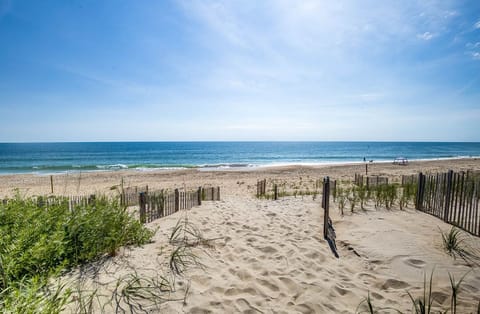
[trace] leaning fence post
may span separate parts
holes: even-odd
[[[329,212],[329,203],[330,185],[329,178],[328,176],[324,178],[323,183],[322,208],[323,206],[324,210],[324,238],[327,239],[328,233]]]
[[[179,190],[177,189],[175,189],[175,212],[179,211]]]
[[[277,184],[274,184],[274,200],[278,200],[278,188]]]
[[[140,192],[142,193],[139,193],[139,197],[140,217],[140,222],[142,223],[146,223],[146,195],[144,192]]]

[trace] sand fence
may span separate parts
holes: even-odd
[[[426,175],[419,172],[418,179],[416,209],[437,217],[476,236],[480,236],[480,214],[479,210],[480,194],[480,172],[455,172],[451,170],[446,173],[441,173]]]

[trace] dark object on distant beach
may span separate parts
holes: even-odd
[[[408,161],[407,158],[403,157],[397,157],[393,162],[393,164],[398,165],[408,165]]]

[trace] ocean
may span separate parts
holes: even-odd
[[[0,143],[0,174],[32,173],[41,174],[128,169],[135,169],[139,171],[147,171],[155,169],[177,169],[188,168],[211,169],[246,168],[268,166],[298,164],[306,165],[363,162],[364,158],[369,161],[392,161],[397,157],[404,157],[410,160],[427,160],[449,158],[480,157],[480,143],[442,142],[73,142],[71,143]]]

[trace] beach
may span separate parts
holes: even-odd
[[[152,242],[140,248],[127,248],[105,263],[97,271],[89,273],[75,272],[65,277],[71,282],[83,280],[86,287],[107,293],[113,289],[115,280],[133,272],[152,278],[168,271],[168,255],[173,249],[168,239],[178,220],[185,218],[199,230],[208,243],[193,248],[199,263],[190,267],[180,276],[175,276],[176,288],[169,301],[157,306],[166,313],[354,313],[361,302],[369,295],[375,308],[393,308],[409,313],[413,308],[408,292],[417,297],[424,293],[424,274],[428,280],[433,270],[434,305],[438,308],[448,308],[450,304],[450,289],[449,272],[457,281],[466,273],[458,298],[458,313],[473,313],[478,305],[480,292],[480,266],[470,266],[460,258],[454,259],[443,250],[441,233],[450,230],[451,226],[435,217],[416,211],[411,204],[402,211],[396,206],[389,210],[368,204],[365,211],[358,209],[352,214],[348,209],[342,217],[333,201],[330,210],[336,237],[339,259],[334,256],[323,237],[323,211],[320,205],[321,198],[310,195],[284,197],[276,201],[255,198],[257,180],[265,179],[307,186],[327,176],[339,182],[353,181],[355,173],[365,174],[365,163],[338,165],[266,167],[230,170],[202,170],[196,169],[139,171],[131,170],[84,172],[50,175],[17,174],[0,176],[0,198],[11,197],[17,193],[26,196],[50,194],[53,185],[54,195],[116,194],[119,186],[148,186],[149,191],[180,188],[191,191],[201,186],[221,187],[221,201],[205,202],[200,206],[149,223],[148,227],[157,230]],[[391,182],[399,182],[401,175],[455,171],[480,170],[480,159],[467,158],[410,162],[405,166],[388,163],[367,163],[368,175],[387,176]],[[466,235],[466,243],[480,249],[478,237]]]

